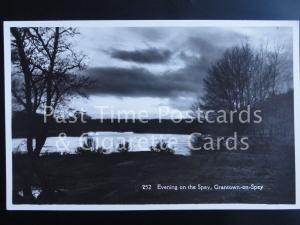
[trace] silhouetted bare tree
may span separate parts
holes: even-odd
[[[195,108],[199,107],[203,109],[220,110],[220,109],[229,110],[236,110],[238,111],[244,109],[249,105],[254,108],[258,106],[269,97],[277,93],[280,89],[279,79],[281,75],[281,66],[280,51],[270,51],[262,49],[259,52],[253,49],[247,44],[243,45],[233,47],[225,51],[221,58],[214,64],[210,68],[207,76],[204,80],[204,87],[205,93],[203,97],[195,104]]]
[[[225,51],[220,59],[211,66],[208,72],[207,76],[204,80],[204,95],[193,106],[194,113],[197,117],[201,111],[210,110],[224,110],[228,113],[234,111],[238,112],[250,106],[251,110],[255,110],[261,108],[265,101],[281,92],[282,92],[282,79],[286,79],[285,62],[282,56],[282,49],[277,46],[272,49],[265,47],[258,50],[251,48],[249,44],[245,44],[233,47]],[[246,126],[246,124],[241,125],[238,120],[238,115],[233,118],[234,121],[230,127],[236,130],[242,131]],[[213,117],[218,115],[216,114],[210,114]]]
[[[51,119],[50,113],[64,104],[68,98],[77,94],[84,95],[81,89],[89,84],[89,79],[78,74],[84,67],[84,55],[77,53],[73,48],[70,39],[79,33],[73,28],[63,28],[57,27],[53,28],[27,27],[25,28],[11,28],[12,42],[11,40],[12,52],[13,73],[12,80],[12,94],[15,100],[23,109],[26,113],[27,117],[26,123],[27,139],[27,150],[32,159],[39,156],[48,135],[48,123],[43,123],[40,113],[46,113],[48,122]]]

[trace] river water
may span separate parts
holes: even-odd
[[[150,147],[156,145],[160,141],[168,142],[168,146],[175,150],[175,154],[186,155],[190,155],[189,141],[190,143],[190,135],[174,134],[155,134],[147,133],[119,132],[90,132],[88,137],[92,137],[94,141],[94,145],[97,147],[101,147],[107,150],[107,153],[115,152],[118,145],[127,141],[130,147],[129,151],[150,151]],[[58,137],[48,137],[44,146],[42,150],[42,154],[45,153],[59,152],[62,153],[75,153],[77,147],[82,146],[83,141],[86,141],[86,137],[78,137],[60,136]],[[13,141],[13,152],[26,152],[26,138],[14,138]]]

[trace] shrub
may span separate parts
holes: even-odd
[[[155,152],[165,154],[172,154],[172,156],[175,152],[175,150],[169,147],[167,142],[166,142],[162,140],[163,141],[159,141],[155,146],[151,146],[150,149],[151,152]]]
[[[78,147],[75,152],[77,154],[83,155],[92,154],[96,154],[101,155],[107,152],[107,150],[102,147],[101,146],[97,148],[96,145],[95,141],[92,137],[88,137],[86,141],[83,145],[83,146]]]
[[[93,154],[98,155],[102,155],[106,153],[108,151],[102,147],[100,147],[94,150],[95,149],[88,149],[84,147],[78,147],[75,152],[75,154],[84,155],[89,155]]]
[[[101,155],[107,152],[107,149],[102,148],[104,147],[100,147],[98,148],[94,151],[96,154],[100,154]]]
[[[86,142],[83,144],[84,145],[77,148],[75,153],[78,154],[82,155],[84,154],[88,154],[92,152],[93,150],[93,148],[87,143],[89,142]]]
[[[120,143],[117,148],[117,151],[121,153],[127,153],[129,151],[130,147],[129,146],[129,142],[126,141],[125,143]]]

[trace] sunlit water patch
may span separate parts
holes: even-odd
[[[108,153],[115,152],[118,145],[128,141],[129,145],[129,151],[150,151],[150,146],[155,146],[158,142],[163,141],[167,143],[170,148],[174,149],[175,154],[186,155],[190,155],[189,142],[190,135],[174,134],[155,134],[145,133],[141,134],[130,132],[90,132],[88,137],[92,137],[95,142],[96,147],[101,147],[108,150],[107,154]],[[64,153],[68,153],[72,154],[76,152],[76,149],[82,145],[86,141],[86,137],[71,137],[64,136],[60,137],[48,137],[44,146],[42,150],[42,154],[58,152],[63,154]],[[13,141],[13,152],[26,152],[26,138],[14,138]]]

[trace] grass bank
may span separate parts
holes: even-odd
[[[39,163],[45,176],[49,179],[51,185],[57,194],[48,202],[38,198],[32,203],[73,204],[134,204],[157,203],[230,203],[294,203],[295,193],[293,151],[278,145],[275,149],[264,151],[224,151],[211,151],[194,153],[190,156],[171,155],[152,152],[141,152],[115,153],[107,155],[46,155],[40,157]],[[25,155],[13,155],[13,185],[15,192],[14,203],[23,203],[21,197],[16,194],[21,190],[23,177],[28,165]],[[263,186],[262,190],[243,189],[235,190],[215,189],[215,185],[224,186],[250,186],[252,185]],[[211,190],[199,190],[198,185],[211,187]],[[39,187],[38,179],[34,177],[33,186]],[[197,186],[197,189],[188,189],[189,185]],[[179,186],[185,186],[186,189],[179,190]],[[158,189],[159,184],[165,188]]]

